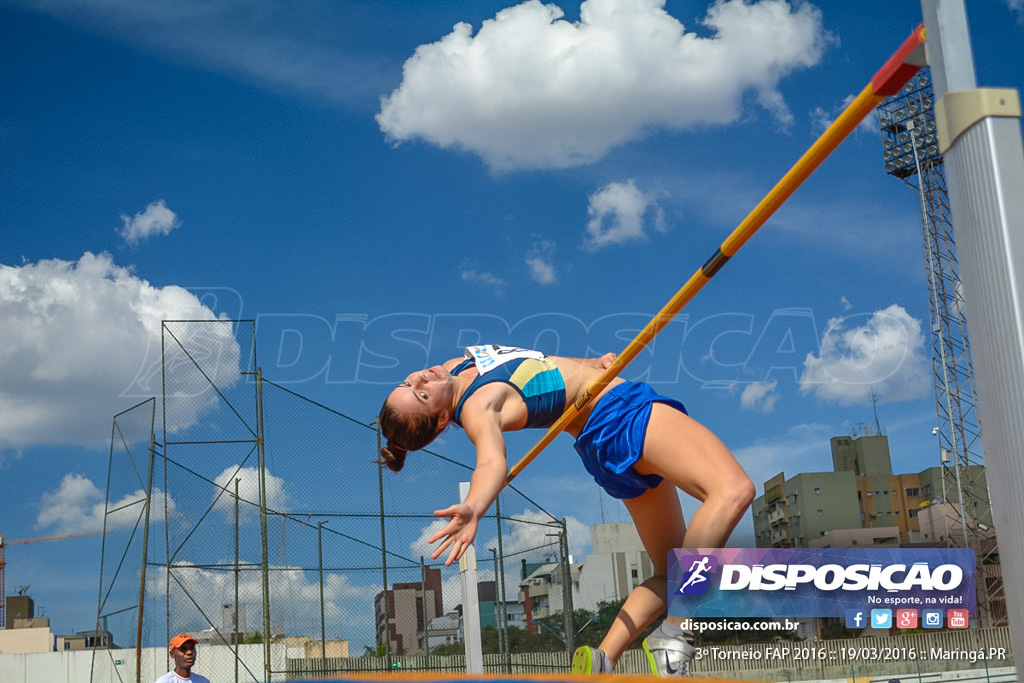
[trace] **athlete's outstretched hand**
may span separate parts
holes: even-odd
[[[474,539],[477,528],[477,519],[471,508],[467,505],[459,503],[444,509],[435,511],[434,515],[438,517],[447,517],[451,519],[443,528],[428,539],[428,544],[441,540],[440,544],[431,555],[432,559],[436,559],[450,546],[451,550],[445,562],[447,566],[460,559]]]

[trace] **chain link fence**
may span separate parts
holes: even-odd
[[[332,660],[367,671],[434,667],[463,648],[459,624],[463,600],[458,568],[430,560],[427,538],[443,524],[430,513],[452,504],[458,481],[468,481],[472,468],[428,450],[416,466],[396,475],[378,465],[379,437],[376,428],[326,407],[262,376],[256,356],[254,321],[164,321],[161,407],[153,399],[115,418],[109,474],[108,519],[118,519],[118,531],[105,537],[98,623],[119,647],[163,647],[177,632],[188,632],[200,641],[196,671],[216,681],[257,681],[286,679],[286,660],[320,660],[322,673],[330,673]],[[499,653],[507,653],[506,624],[523,618],[505,607],[517,604],[523,572],[545,563],[568,565],[565,525],[511,486],[501,496],[493,514],[481,522],[477,542],[480,624],[497,632]],[[126,663],[100,654],[94,660],[93,681],[149,680]],[[221,656],[204,668],[203,646],[226,646],[236,653],[228,667]],[[154,418],[159,409],[163,435],[159,440]],[[253,657],[253,645],[262,645],[263,658]]]

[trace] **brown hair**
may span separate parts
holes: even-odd
[[[408,452],[421,449],[430,444],[437,435],[441,415],[409,415],[395,409],[385,400],[378,417],[381,433],[387,440],[386,446],[380,450],[381,462],[393,471],[398,472],[403,468]]]

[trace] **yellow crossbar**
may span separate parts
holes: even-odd
[[[923,26],[919,26],[875,75],[872,80],[725,240],[711,257],[690,278],[651,321],[645,326],[616,359],[560,417],[531,449],[510,469],[506,479],[506,486],[545,448],[608,383],[620,373],[681,310],[720,269],[817,168],[863,119],[882,102],[885,96],[895,94],[921,67],[909,62],[925,38]]]

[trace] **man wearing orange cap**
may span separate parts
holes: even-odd
[[[201,675],[192,672],[192,668],[195,664],[197,653],[197,640],[188,633],[180,633],[170,640],[170,655],[175,663],[174,669],[156,679],[155,683],[210,683],[209,679]]]

